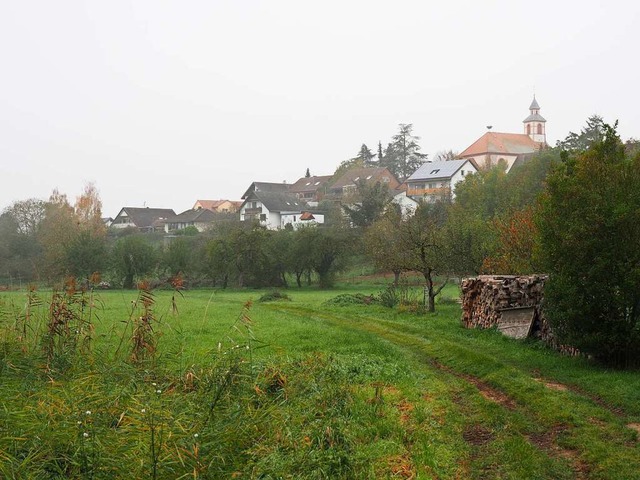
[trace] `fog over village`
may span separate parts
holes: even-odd
[[[0,167],[3,179],[0,208],[27,197],[47,199],[54,187],[74,200],[87,182],[94,182],[101,195],[104,215],[114,217],[123,206],[145,206],[186,210],[199,198],[225,198],[237,200],[252,181],[294,182],[309,168],[314,175],[331,175],[341,162],[355,156],[363,143],[374,149],[380,141],[385,147],[400,123],[412,124],[423,151],[432,158],[441,151],[461,152],[484,132],[488,124],[497,132],[521,132],[523,115],[534,93],[540,101],[548,123],[548,144],[553,145],[572,131],[578,131],[590,115],[597,114],[610,123],[619,120],[621,138],[638,137],[640,118],[635,108],[640,74],[629,48],[640,43],[638,6],[631,1],[564,3],[541,1],[535,4],[501,1],[485,5],[465,0],[430,6],[421,2],[325,2],[314,6],[291,1],[201,2],[116,2],[75,1],[62,3],[6,1],[0,7],[0,29],[3,71],[0,81]]]

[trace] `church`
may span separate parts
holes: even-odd
[[[504,133],[488,131],[456,157],[469,160],[479,169],[486,169],[500,164],[504,164],[508,173],[513,166],[526,161],[528,157],[547,146],[545,128],[546,120],[539,114],[540,108],[535,96],[529,108],[530,114],[523,120],[524,132],[520,134],[514,133]]]

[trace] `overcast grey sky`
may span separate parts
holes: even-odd
[[[251,181],[296,181],[309,166],[312,174],[331,174],[341,161],[354,156],[364,142],[374,151],[380,139],[385,146],[401,123],[412,123],[424,151],[431,156],[444,149],[463,150],[493,124],[494,131],[521,133],[534,90],[546,121],[549,144],[582,127],[589,115],[598,113],[611,123],[618,118],[621,137],[640,137],[640,3],[633,1],[403,1],[305,1],[297,0],[175,1],[1,0],[0,5],[0,209],[29,197],[47,198],[56,187],[73,201],[87,181],[94,181],[102,196],[104,216],[115,216],[122,206],[172,207],[178,213],[191,207],[196,199],[239,198]]]

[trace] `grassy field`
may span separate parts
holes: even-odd
[[[85,301],[57,308],[56,319],[68,319],[68,326],[51,325],[51,293],[42,293],[28,303],[26,292],[4,293],[0,299],[2,315],[0,334],[0,475],[4,478],[343,478],[640,479],[640,372],[605,371],[583,359],[563,357],[537,343],[510,340],[495,332],[461,329],[457,288],[446,289],[434,315],[415,314],[411,308],[355,303],[350,295],[331,303],[338,295],[379,294],[380,285],[352,283],[331,291],[288,289],[291,301],[258,302],[264,291],[213,291],[157,292],[146,303],[131,291],[104,291]],[[138,350],[132,349],[132,339],[138,339]]]

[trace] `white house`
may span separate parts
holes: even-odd
[[[407,196],[419,201],[433,202],[445,200],[453,200],[455,197],[455,186],[468,175],[477,172],[477,169],[471,161],[465,159],[457,160],[433,162],[428,162],[424,164],[406,180],[407,188]]]
[[[324,213],[311,211],[306,204],[295,195],[282,191],[262,191],[250,189],[244,196],[245,200],[240,208],[240,221],[256,221],[269,229],[277,229],[284,228],[288,225],[295,229],[303,225],[324,223]]]
[[[399,205],[401,213],[403,218],[409,217],[413,215],[417,209],[420,203],[412,197],[408,196],[406,191],[400,191],[393,196],[392,203]]]

